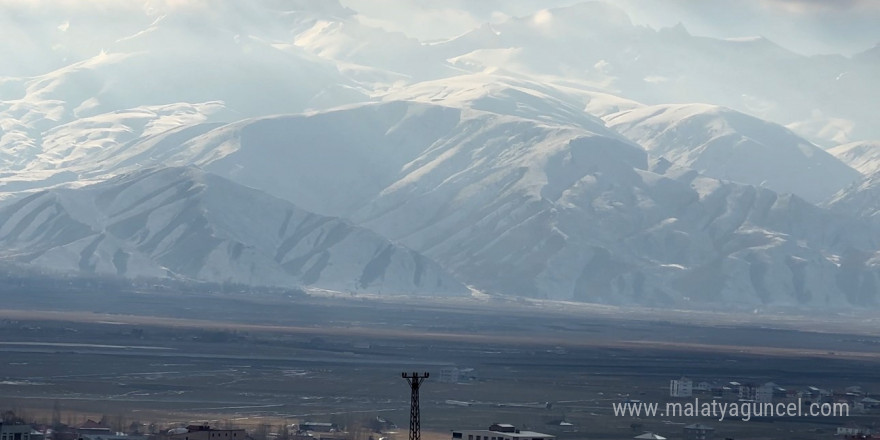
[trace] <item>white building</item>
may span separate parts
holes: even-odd
[[[753,384],[749,383],[740,385],[738,394],[741,401],[757,401],[757,391],[759,387]]]
[[[759,403],[773,403],[774,393],[778,387],[775,383],[769,382],[755,389],[754,400]]]
[[[444,383],[458,383],[460,379],[461,371],[458,367],[448,367],[440,370],[439,378],[439,382]]]
[[[691,379],[684,377],[676,380],[674,379],[670,381],[670,397],[691,397],[693,394],[693,383]]]
[[[21,424],[0,423],[0,439],[5,440],[30,440],[32,429],[31,425]]]
[[[442,383],[458,383],[472,381],[476,379],[474,368],[468,368],[448,367],[440,370],[438,380]]]
[[[714,433],[714,428],[710,426],[697,423],[699,424],[694,424],[688,425],[683,428],[683,434],[682,438],[685,440],[711,440]]]
[[[837,427],[836,431],[836,435],[841,436],[852,436],[867,435],[871,435],[871,429],[866,427],[860,426],[853,423],[849,423],[846,425]]]
[[[555,436],[532,431],[522,431],[518,429],[513,425],[507,424],[493,424],[486,430],[454,430],[452,433],[452,440],[555,440]]]
[[[707,392],[713,390],[713,386],[710,382],[704,381],[694,384],[693,389],[695,391],[700,391]]]
[[[656,434],[652,432],[647,432],[640,435],[633,437],[634,439],[643,440],[667,440],[667,438],[663,436]]]

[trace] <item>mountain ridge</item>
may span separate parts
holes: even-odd
[[[21,263],[58,269],[123,276],[181,277],[185,279],[286,287],[317,286],[355,292],[367,290],[415,294],[462,294],[467,290],[425,257],[390,243],[373,233],[336,219],[311,214],[290,204],[191,167],[149,169],[122,175],[90,186],[44,190],[0,207],[0,242],[4,243],[4,257]],[[21,246],[29,251],[25,254],[14,251]]]

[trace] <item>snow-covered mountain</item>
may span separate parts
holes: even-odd
[[[62,21],[64,11],[79,19],[45,36],[55,44],[50,48],[34,49],[36,59],[49,59],[73,46],[86,54],[67,63],[57,60],[49,64],[62,64],[54,69],[24,76],[0,76],[0,118],[3,122],[0,140],[0,163],[16,171],[28,168],[32,160],[52,149],[51,155],[87,145],[89,149],[116,144],[118,137],[134,138],[141,129],[138,119],[149,126],[145,135],[156,133],[155,123],[170,129],[204,121],[230,121],[252,116],[325,108],[367,100],[367,89],[343,73],[337,64],[301,49],[277,44],[290,38],[290,32],[321,17],[333,17],[340,14],[326,2],[280,2],[265,0],[246,5],[231,1],[214,1],[207,10],[195,5],[146,14],[150,2],[142,2],[143,10],[136,9],[137,2],[110,2],[106,8],[127,18],[111,26],[98,25],[92,30],[88,25],[109,12],[105,9],[91,17],[66,2],[57,13],[50,8],[25,8],[21,14],[37,22],[53,19]],[[24,33],[22,21],[0,30],[0,35]],[[47,179],[45,172],[18,178],[26,182]],[[76,154],[58,162],[81,159]],[[41,157],[39,167],[45,168],[47,159]],[[19,53],[12,60],[30,57]],[[150,113],[158,114],[150,123]],[[6,41],[29,41],[12,38]]]
[[[611,2],[590,1],[560,8],[542,9],[529,15],[483,26],[459,37],[432,47],[456,67],[472,72],[494,69],[529,73],[542,78],[562,78],[600,88],[607,92],[645,103],[707,102],[728,107],[798,129],[799,134],[814,140],[837,144],[856,139],[878,137],[878,132],[871,116],[873,105],[880,97],[871,77],[880,67],[880,59],[868,56],[845,57],[841,56],[807,57],[792,52],[763,37],[720,39],[692,36],[683,25],[657,30],[634,24],[628,15]]]
[[[121,172],[130,172],[145,167],[163,165],[183,166],[191,164],[205,165],[214,159],[200,156],[203,147],[196,142],[184,145],[187,141],[223,124],[212,121],[230,114],[222,101],[145,106],[80,117],[69,122],[52,126],[32,138],[26,133],[14,131],[0,140],[0,159],[8,173],[0,176],[0,188],[12,191],[86,179],[99,179]],[[379,97],[384,101],[401,101],[420,102],[513,116],[545,123],[583,128],[610,137],[623,138],[592,113],[599,115],[639,106],[640,104],[607,94],[562,86],[557,86],[492,74],[478,74],[399,87]],[[332,127],[334,123],[328,120],[323,126]]]
[[[845,144],[826,150],[830,153],[851,167],[857,170],[867,177],[880,171],[880,141],[864,141]]]
[[[549,82],[539,82],[525,78],[506,75],[501,72],[460,75],[440,80],[426,81],[389,90],[381,99],[385,101],[413,101],[430,103],[459,108],[467,108],[539,121],[557,125],[570,125],[605,134],[611,134],[600,117],[621,111],[641,107],[640,103],[597,91]]]
[[[22,44],[0,47],[0,54],[16,62],[0,65],[0,257],[51,269],[134,276],[168,276],[269,285],[311,285],[338,290],[435,294],[466,292],[460,281],[492,293],[611,303],[711,307],[723,305],[859,306],[878,302],[879,162],[873,143],[850,144],[824,151],[812,142],[838,144],[875,135],[880,61],[876,49],[852,56],[803,57],[764,38],[716,39],[691,35],[683,26],[657,30],[636,24],[612,3],[590,2],[498,20],[446,41],[425,42],[379,28],[336,0],[175,2],[107,2],[100,11],[81,2],[60,2],[56,8],[37,8],[13,1],[16,20],[0,13],[0,37]]]
[[[682,105],[664,105],[644,107],[609,115],[604,118],[608,125],[644,147],[652,156],[665,158],[677,164],[697,170],[710,177],[767,187],[781,193],[793,193],[814,203],[820,202],[859,179],[860,174],[827,152],[783,127],[727,108],[711,105],[686,104]]]
[[[639,146],[618,138],[571,127],[478,111],[411,102],[387,102],[303,115],[256,119],[218,128],[187,141],[184,150],[204,168],[320,213],[344,217],[431,257],[464,281],[484,290],[506,294],[603,302],[702,306],[721,303],[838,306],[873,303],[876,294],[864,290],[878,275],[872,259],[851,260],[851,255],[871,255],[878,236],[869,226],[816,207],[800,198],[742,184],[721,182],[663,160],[653,163]],[[853,286],[841,281],[850,271],[865,280]],[[328,129],[345,126],[345,132]]]
[[[867,220],[880,226],[880,142],[872,141],[865,141],[840,145],[827,151],[863,174],[864,178],[840,191],[825,203],[826,207],[835,211]]]
[[[837,282],[847,270],[869,281],[876,278],[874,260],[847,260],[855,252],[871,256],[877,233],[865,224],[834,215],[793,196],[781,196],[769,190],[715,180],[689,168],[663,160],[651,160],[644,149],[601,125],[595,117],[570,118],[574,108],[551,117],[537,115],[530,118],[473,109],[480,97],[455,100],[457,108],[407,100],[350,106],[322,112],[251,119],[227,125],[197,123],[108,145],[103,155],[83,146],[81,158],[68,151],[69,161],[50,160],[64,175],[101,176],[132,172],[142,166],[191,164],[319,214],[345,218],[426,255],[468,284],[490,292],[569,300],[704,307],[724,303],[750,304],[825,305],[868,304],[875,298],[861,283],[854,287]],[[19,238],[8,238],[8,246],[38,249],[44,257],[34,262],[71,269],[80,259],[56,260],[57,253],[79,255],[107,225],[80,221],[91,234],[69,243],[44,245]],[[113,246],[151,262],[165,254],[143,251],[132,243],[132,235],[112,236]],[[354,277],[326,273],[321,285],[349,289]],[[176,274],[211,279],[211,271],[172,267]],[[93,193],[117,180],[77,190],[56,190],[43,194]],[[228,229],[249,237],[254,226],[240,221]],[[220,191],[231,206],[249,197],[229,198],[234,191]],[[535,105],[555,98],[533,94]],[[275,255],[277,249],[263,243],[264,255]],[[252,264],[274,267],[270,257]],[[117,197],[118,203],[136,198],[125,193]],[[166,267],[164,260],[138,267]],[[283,276],[270,273],[257,278],[272,280]],[[257,230],[277,231],[277,222]],[[101,267],[112,270],[108,256]],[[362,252],[374,256],[375,245]],[[115,219],[113,210],[100,215]],[[697,129],[694,136],[711,135]],[[287,282],[302,282],[288,275]]]
[[[193,168],[162,168],[145,170],[81,188],[40,191],[0,206],[0,254],[6,260],[54,270],[116,275],[128,277],[176,277],[206,281],[289,287],[310,286],[346,291],[366,291],[382,293],[444,295],[466,293],[467,289],[431,261],[415,252],[393,244],[374,233],[337,219],[312,214],[283,201]]]

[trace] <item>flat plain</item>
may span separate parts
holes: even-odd
[[[710,382],[774,383],[798,391],[812,385],[834,391],[857,385],[868,391],[880,392],[880,343],[876,323],[869,317],[730,314],[711,312],[684,312],[493,299],[372,298],[332,295],[178,292],[153,289],[108,292],[86,289],[5,292],[0,318],[0,403],[36,419],[47,418],[56,405],[71,423],[102,416],[126,425],[133,421],[169,426],[202,420],[217,425],[255,426],[312,420],[367,425],[378,416],[396,422],[400,429],[384,436],[406,438],[410,390],[399,374],[404,371],[429,371],[433,375],[421,388],[422,424],[428,438],[447,438],[451,429],[482,428],[499,421],[565,438],[628,438],[647,430],[680,439],[683,425],[699,422],[715,426],[718,438],[828,438],[837,426],[850,422],[867,425],[880,421],[877,413],[853,414],[845,418],[731,420],[613,417],[612,404],[620,401],[668,402],[669,380],[683,376]],[[453,366],[466,371],[458,383],[441,382],[439,371]]]

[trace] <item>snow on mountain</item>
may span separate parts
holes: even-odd
[[[871,110],[879,92],[872,85],[879,65],[870,57],[806,57],[787,50],[765,38],[715,39],[691,35],[682,25],[658,30],[632,24],[626,14],[609,2],[587,2],[566,7],[544,10],[478,28],[458,38],[430,46],[436,53],[460,69],[471,72],[498,69],[545,78],[561,78],[583,82],[611,94],[646,103],[708,102],[732,108],[801,130],[800,134],[825,142],[841,143],[835,140],[874,137],[878,134]]]
[[[499,72],[491,73],[482,72],[429,81],[425,81],[393,89],[380,98],[385,101],[416,101],[460,108],[470,108],[502,115],[507,115],[554,124],[577,126],[598,133],[613,136],[599,117],[607,114],[643,106],[636,102],[595,91],[582,89],[569,85],[560,85],[505,75]]]
[[[449,59],[458,67],[472,71],[480,71],[491,68],[498,68],[509,71],[547,74],[570,78],[592,79],[598,81],[605,79],[591,67],[600,60],[609,59],[621,44],[628,44],[643,31],[634,26],[625,12],[609,4],[601,2],[585,2],[562,8],[541,10],[524,17],[513,17],[503,22],[483,26],[454,39],[430,46],[438,56]]]
[[[611,303],[690,307],[781,305],[824,307],[876,304],[880,262],[876,224],[880,183],[869,147],[843,146],[831,151],[869,177],[855,184],[860,173],[783,127],[727,108],[748,112],[822,139],[861,139],[876,131],[876,50],[855,56],[801,57],[764,38],[722,40],[693,36],[682,26],[658,30],[636,25],[612,4],[593,2],[546,10],[481,27],[447,42],[425,43],[368,26],[336,0],[277,0],[156,3],[141,1],[108,3],[106,14],[70,1],[53,8],[28,8],[22,17],[53,24],[26,41],[19,21],[0,16],[0,37],[23,43],[0,48],[11,62],[0,70],[0,257],[43,267],[130,276],[175,276],[208,280],[390,292],[457,293],[466,290],[443,269],[478,288],[503,294]],[[710,102],[718,105],[655,105],[670,102]],[[134,8],[132,14],[116,14],[116,8]],[[832,196],[823,208],[809,204]]]
[[[425,57],[422,43],[399,33],[392,33],[362,24],[355,17],[344,20],[316,20],[310,28],[293,36],[292,45],[324,58],[340,62],[379,69],[401,76],[407,80],[439,78],[452,75],[456,73],[443,59]],[[398,79],[393,76],[387,78]]]
[[[52,128],[40,134],[40,145],[30,145],[28,150],[6,150],[12,154],[0,155],[0,161],[4,162],[7,172],[0,177],[0,190],[11,192],[46,187],[61,183],[86,182],[97,179],[104,179],[119,173],[135,171],[147,166],[160,164],[170,151],[156,146],[163,142],[174,145],[216,127],[221,124],[205,122],[217,114],[224,111],[224,105],[218,101],[196,104],[184,103],[141,107],[81,118]],[[17,140],[4,138],[0,142],[4,146],[17,144]]]
[[[605,120],[609,126],[641,145],[654,157],[663,157],[677,164],[698,170],[707,176],[765,187],[784,193],[794,193],[814,203],[822,201],[858,179],[859,173],[815,145],[799,137],[784,127],[719,106],[695,104],[644,107],[606,116]]]
[[[880,174],[875,173],[866,177],[862,180],[842,190],[836,194],[830,199],[824,203],[826,207],[837,212],[865,219],[880,224]]]
[[[156,22],[154,31],[137,34],[111,45],[109,49],[87,60],[29,80],[26,84],[26,93],[18,101],[24,104],[38,102],[55,103],[47,119],[65,122],[71,118],[87,116],[146,105],[164,105],[181,102],[221,101],[239,117],[277,112],[295,112],[310,108],[322,108],[363,100],[365,96],[354,83],[341,76],[335,65],[303,51],[293,52],[276,49],[268,42],[215,29],[198,39],[180,39],[192,19],[165,17]]]
[[[617,189],[617,197],[602,196],[617,202],[618,215],[604,219],[616,228],[616,235],[603,228],[600,234],[621,244],[609,244],[607,252],[598,253],[590,262],[591,273],[584,271],[580,277],[591,286],[611,282],[623,294],[651,304],[662,303],[662,298],[678,298],[690,307],[722,302],[740,306],[747,304],[830,306],[876,304],[877,292],[871,286],[878,280],[879,268],[874,250],[879,236],[869,226],[818,208],[792,195],[780,195],[766,189],[714,180],[660,159],[651,166],[653,173],[639,172],[641,183],[637,179],[630,189]],[[583,193],[582,201],[595,200],[599,191]]]
[[[347,291],[366,291],[378,293],[446,295],[465,293],[467,289],[428,259],[415,252],[393,244],[374,233],[336,219],[312,214],[283,201],[193,168],[161,168],[141,171],[82,188],[41,191],[5,204],[0,209],[0,240],[4,259],[56,270],[127,276],[169,276],[206,281],[293,287],[303,285]]]
[[[864,141],[862,142],[855,142],[838,146],[827,150],[831,154],[858,171],[867,176],[880,172],[880,141]]]
[[[276,39],[288,38],[297,21],[332,15],[327,2],[307,2],[308,11],[296,10],[296,3],[263,0],[248,5],[229,1],[215,1],[207,11],[196,5],[170,9],[162,14],[150,15],[136,9],[108,29],[91,31],[80,28],[91,22],[87,13],[66,3],[59,9],[71,8],[84,16],[68,30],[73,43],[85,55],[51,71],[21,77],[9,76],[0,78],[0,145],[2,152],[0,167],[21,170],[36,157],[58,146],[41,144],[61,125],[77,122],[61,131],[81,128],[90,132],[76,135],[79,144],[86,140],[109,144],[116,141],[113,134],[97,140],[98,133],[84,125],[97,122],[95,116],[105,120],[99,124],[125,126],[131,113],[178,106],[198,109],[199,118],[210,122],[236,120],[244,117],[331,107],[369,99],[361,84],[344,76],[335,63],[298,48],[276,48]],[[52,11],[22,6],[28,12],[24,15],[54,16]],[[107,6],[113,11],[130,7],[121,2]],[[163,127],[172,128],[175,121],[163,116]],[[187,124],[193,120],[184,118],[176,122]],[[110,13],[103,10],[95,13],[99,16]],[[52,50],[41,46],[43,52]]]
[[[140,107],[81,118],[32,134],[28,127],[14,126],[0,137],[0,167],[4,170],[0,177],[0,200],[13,197],[16,192],[50,187],[59,184],[81,185],[107,178],[119,173],[135,171],[151,165],[161,164],[164,158],[171,153],[171,147],[219,125],[207,121],[226,111],[221,101],[195,104],[183,103]],[[164,142],[167,148],[156,148]]]
[[[126,151],[133,143],[172,130],[192,134],[199,129],[184,130],[197,124],[236,120],[249,116],[297,112],[314,108],[325,108],[369,99],[360,83],[345,76],[335,63],[298,48],[276,48],[276,39],[288,38],[300,22],[345,14],[344,7],[330,8],[330,2],[282,2],[264,0],[246,5],[230,1],[215,1],[208,12],[193,4],[150,14],[136,9],[122,13],[133,6],[117,2],[96,13],[99,18],[114,11],[125,18],[104,29],[83,29],[96,18],[88,16],[89,7],[63,4],[58,12],[21,6],[34,20],[65,13],[76,14],[67,44],[88,55],[53,70],[25,77],[0,77],[0,189],[5,192],[0,198],[8,198],[10,192],[107,175],[115,171],[133,170],[151,163],[161,163],[161,155],[142,157],[134,150]],[[21,31],[21,22],[0,34]]]
[[[346,218],[429,256],[467,283],[484,290],[506,294],[598,302],[709,307],[721,304],[816,306],[843,306],[876,303],[876,293],[868,288],[880,273],[871,250],[880,240],[869,226],[811,205],[797,197],[747,185],[720,181],[664,160],[650,161],[643,149],[624,140],[570,126],[554,125],[511,116],[411,102],[389,102],[348,107],[309,114],[255,119],[220,127],[190,139],[175,160],[187,160],[235,181],[271,193],[312,211]]]
[[[880,62],[880,43],[877,43],[871,48],[859,53],[855,54],[852,58],[864,65],[870,65],[877,66]]]

